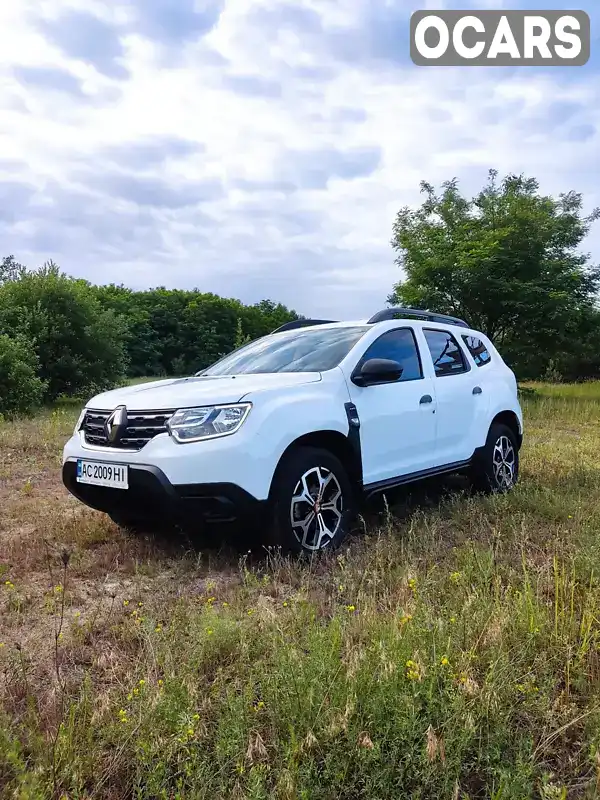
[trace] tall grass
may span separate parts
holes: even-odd
[[[371,515],[364,532],[339,553],[304,564],[273,555],[261,557],[166,549],[155,543],[129,540],[101,516],[86,512],[61,527],[55,515],[44,522],[43,536],[52,540],[51,524],[61,531],[35,566],[12,549],[2,577],[4,646],[1,650],[3,710],[0,721],[0,783],[9,797],[128,798],[423,798],[594,798],[600,791],[600,493],[598,470],[600,385],[589,385],[584,394],[542,385],[525,401],[526,435],[519,486],[509,497],[476,497],[453,488],[399,497],[388,512]],[[0,447],[25,450],[21,429],[5,429]],[[40,418],[39,431],[56,447],[52,423]],[[89,597],[91,581],[105,590]],[[28,640],[24,630],[37,630],[35,640]],[[32,587],[45,584],[39,597]]]

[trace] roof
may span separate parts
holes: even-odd
[[[301,319],[288,322],[276,329],[273,333],[277,333],[302,328],[315,326],[340,327],[349,327],[359,325],[369,325],[401,319],[409,322],[422,321],[458,326],[470,330],[468,323],[459,318],[427,310],[399,307],[391,307],[378,312],[367,320],[338,322],[340,321],[316,319]]]

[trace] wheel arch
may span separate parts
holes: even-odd
[[[291,442],[282,453],[272,478],[269,496],[272,492],[280,466],[291,452],[298,447],[313,447],[327,450],[337,457],[347,470],[348,476],[357,492],[362,488],[362,466],[360,452],[360,443],[353,437],[334,430],[318,430],[301,435]]]
[[[510,410],[504,410],[497,413],[491,421],[490,428],[495,424],[503,424],[510,428],[516,438],[519,449],[521,448],[523,439],[518,418],[515,412]]]

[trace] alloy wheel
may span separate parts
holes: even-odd
[[[500,490],[508,490],[512,488],[515,482],[516,462],[516,454],[513,444],[508,436],[502,435],[497,440],[495,444],[492,458],[494,478],[496,487]]]
[[[295,537],[304,549],[315,551],[323,549],[328,546],[337,534],[343,519],[343,496],[340,484],[334,473],[322,466],[316,466],[304,473],[294,489],[290,507],[290,521]]]

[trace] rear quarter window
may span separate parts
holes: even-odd
[[[477,337],[466,335],[462,337],[467,347],[477,366],[480,367],[484,366],[490,363],[491,359],[491,355],[485,344]]]

